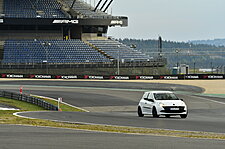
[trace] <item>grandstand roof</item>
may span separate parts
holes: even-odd
[[[91,25],[120,26],[128,26],[128,17],[114,16],[106,13],[105,10],[96,9],[82,0],[75,0],[77,1],[69,0],[23,0],[22,2],[19,0],[2,0],[2,6],[0,2],[0,24],[56,24],[68,24],[87,25]],[[74,4],[73,6],[73,2],[75,2]]]

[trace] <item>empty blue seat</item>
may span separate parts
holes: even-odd
[[[144,54],[139,51],[133,49],[117,41],[113,40],[89,40],[89,42],[98,48],[103,51],[108,55],[114,58],[115,59],[123,59],[125,61],[146,61],[150,59],[150,57],[149,56]]]
[[[61,11],[61,5],[55,0],[21,0],[23,1],[17,0],[5,0],[4,3],[4,10],[5,18],[66,18],[66,17]]]
[[[83,42],[79,40],[67,40],[69,41],[61,40],[56,41],[52,40],[7,40],[4,45],[4,52],[3,63],[31,63],[33,62],[38,63],[42,63],[47,61],[49,63],[62,63],[67,62],[74,63],[87,62],[87,59],[89,63],[97,62],[110,62],[110,60],[94,49],[90,47]],[[81,47],[81,49],[77,49],[72,45],[77,45]],[[97,61],[95,59],[99,58]]]

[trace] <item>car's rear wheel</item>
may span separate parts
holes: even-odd
[[[154,107],[152,111],[152,113],[153,117],[158,118],[159,116],[155,107]]]
[[[187,114],[184,114],[180,115],[180,117],[184,119],[187,118]]]
[[[139,117],[143,117],[144,115],[142,112],[141,107],[138,107],[138,115]]]

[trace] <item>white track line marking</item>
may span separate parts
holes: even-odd
[[[1,108],[0,106],[0,110],[6,110],[4,111],[12,110],[12,111],[16,110],[20,110],[21,109],[9,108]]]
[[[221,102],[214,100],[208,99],[206,95],[206,97],[204,96],[199,95],[202,97],[198,97],[197,95],[197,97],[203,100],[204,100],[216,103],[225,105],[225,102]],[[196,97],[196,96],[195,96],[195,97]]]

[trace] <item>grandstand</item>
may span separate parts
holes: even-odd
[[[107,11],[113,0],[99,0],[96,6],[93,6],[81,0],[0,0],[0,60],[2,68],[6,67],[2,65],[22,65],[28,67],[29,65],[46,64],[50,65],[59,64],[65,65],[94,64],[102,64],[104,65],[109,64],[110,66],[118,61],[122,61],[121,65],[131,63],[138,62],[139,66],[141,61],[146,66],[153,66],[156,61],[158,66],[165,66],[164,60],[158,61],[140,52],[113,39],[107,37],[107,32],[109,27],[120,26],[125,28],[128,24],[128,18],[123,16],[113,16],[107,13]]]
[[[34,18],[38,17],[43,18],[66,18],[64,14],[60,10],[61,7],[59,3],[56,2],[58,1],[52,0],[21,0],[23,1],[15,0],[4,0],[4,10],[5,18]]]

